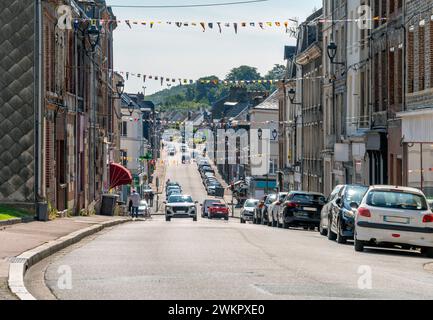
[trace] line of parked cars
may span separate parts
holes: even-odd
[[[217,188],[221,188],[222,186],[215,176],[215,172],[212,167],[211,167],[208,159],[203,157],[199,157],[197,160],[197,164],[199,172],[201,176],[204,187],[206,188],[207,194],[212,196],[215,195],[216,191]]]
[[[327,199],[322,193],[298,191],[276,193],[267,195],[260,199],[250,199],[246,201],[241,211],[241,224],[251,220],[254,224],[261,224],[280,228],[301,227],[307,230],[317,230],[322,235],[333,241],[343,244],[350,240],[354,240],[354,247],[356,251],[363,251],[365,247],[382,247],[406,249],[420,249],[421,253],[429,257],[433,257],[433,217],[432,206],[421,191],[414,188],[393,186],[337,185]]]

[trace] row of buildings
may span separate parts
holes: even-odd
[[[113,35],[117,26],[114,14],[104,0],[79,1],[75,0],[5,0],[0,2],[0,45],[1,49],[0,62],[1,83],[0,90],[0,202],[37,211],[49,210],[77,214],[97,211],[102,195],[111,189],[110,163],[121,163],[130,168],[135,181],[149,174],[147,152],[154,142],[150,127],[154,124],[154,106],[144,102],[142,96],[125,94],[123,77],[113,72]],[[132,124],[134,118],[140,118],[139,126]],[[150,150],[152,159],[157,156],[156,150]]]
[[[426,0],[323,0],[323,7],[315,12],[299,25],[296,46],[285,46],[284,57],[287,63],[284,80],[279,83],[278,90],[270,95],[233,87],[230,94],[214,104],[212,110],[213,128],[249,129],[256,128],[276,130],[272,126],[277,124],[277,138],[271,140],[269,174],[264,176],[252,176],[248,165],[228,164],[228,152],[225,159],[219,159],[218,169],[229,183],[239,180],[252,181],[255,197],[270,190],[302,190],[322,192],[328,196],[336,185],[347,183],[371,185],[376,184],[406,185],[422,189],[428,197],[433,197],[433,2]]]
[[[281,189],[300,189],[330,193],[335,185],[343,183],[408,185],[422,189],[429,197],[433,196],[433,2],[426,0],[397,1],[391,0],[323,0],[323,8],[310,16],[299,27],[299,33],[296,46],[286,48],[287,71],[286,78],[279,88],[280,123],[279,162],[281,173],[278,178]],[[365,21],[359,22],[359,17],[365,17]]]

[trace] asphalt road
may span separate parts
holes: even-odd
[[[191,219],[166,222],[161,215],[149,221],[137,221],[114,228],[52,259],[47,264],[45,282],[58,299],[298,299],[433,299],[433,274],[424,270],[423,265],[431,261],[414,252],[392,251],[377,249],[370,249],[363,253],[356,253],[351,245],[339,245],[322,237],[316,232],[300,230],[286,230],[250,224],[241,225],[237,218],[229,221],[200,219],[195,223]],[[185,192],[191,194],[195,200],[202,201],[206,196],[195,164],[188,165],[174,164],[172,158],[167,173],[167,178],[180,182]],[[72,289],[59,289],[59,271],[64,270],[64,266],[71,271]]]

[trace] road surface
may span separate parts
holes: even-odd
[[[45,276],[46,283],[58,299],[287,299],[433,299],[433,274],[424,270],[423,266],[431,261],[414,252],[408,252],[371,249],[363,253],[356,253],[351,244],[340,245],[312,231],[278,229],[259,225],[241,224],[237,218],[229,221],[200,219],[196,221],[175,219],[167,223],[161,215],[149,221],[136,221],[112,229],[48,261]],[[195,200],[202,201],[207,197],[195,164],[181,165],[178,156],[170,160],[166,178],[180,182],[185,193],[192,195]],[[59,271],[64,270],[65,266],[71,271],[72,288],[59,287]]]

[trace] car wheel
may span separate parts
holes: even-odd
[[[358,240],[355,234],[354,241],[354,247],[356,252],[363,252],[364,250],[364,245],[365,245],[364,241]]]
[[[229,220],[229,217],[225,217],[224,220],[227,221]]]
[[[341,244],[345,244],[347,241],[346,237],[345,237],[340,233],[342,233],[341,226],[341,222],[339,221],[337,225],[338,226],[337,230],[337,234],[336,237],[337,243]]]
[[[247,222],[245,220],[241,218],[240,221],[241,224],[245,224]]]
[[[171,218],[170,217],[166,217],[166,221],[169,222],[171,221]]]
[[[327,236],[327,230],[323,228],[322,223],[323,222],[320,222],[319,226],[318,230],[319,228],[319,231],[320,235],[325,236]]]
[[[422,254],[429,258],[433,258],[433,248],[431,247],[424,247],[426,248],[422,248],[421,251]]]
[[[282,228],[287,229],[289,228],[289,224],[287,222],[283,221]]]
[[[197,216],[193,217],[193,221],[197,221],[197,217],[195,217]]]
[[[334,241],[335,241],[337,237],[335,233],[333,232],[331,228],[332,224],[331,225],[331,220],[329,220],[328,225],[328,230],[327,235],[329,240]]]

